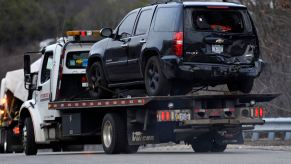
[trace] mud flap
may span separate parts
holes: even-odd
[[[127,126],[127,136],[128,144],[131,145],[138,145],[153,144],[158,143],[158,137],[155,133],[155,129],[150,127],[145,131],[143,130],[143,126],[140,124],[136,124],[128,123]]]
[[[229,128],[215,131],[213,137],[214,135],[214,139],[217,144],[242,144],[244,143],[243,138],[242,131],[241,127],[238,127],[234,128]]]

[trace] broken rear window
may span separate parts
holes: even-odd
[[[195,10],[192,13],[192,19],[195,30],[206,31],[229,32],[230,33],[240,33],[244,32],[244,24],[243,17],[240,11],[238,10],[197,10],[199,11]]]

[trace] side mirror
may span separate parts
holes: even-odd
[[[26,75],[27,74],[31,74],[31,68],[30,55],[26,55],[25,53],[24,58],[24,74]]]
[[[32,83],[31,72],[30,55],[25,54],[24,57],[24,78],[25,88],[29,90],[31,89],[31,81]]]
[[[112,37],[113,32],[111,28],[104,28],[100,30],[100,33],[102,37]]]

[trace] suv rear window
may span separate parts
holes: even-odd
[[[70,52],[67,54],[66,63],[67,68],[72,69],[85,69],[87,67],[88,61],[89,52],[87,51],[83,52]]]
[[[192,13],[192,19],[195,30],[206,31],[229,32],[232,33],[240,33],[244,32],[244,24],[243,17],[240,11],[238,10],[210,10],[201,10],[195,11],[195,9]]]

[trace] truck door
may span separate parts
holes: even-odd
[[[51,72],[53,65],[53,52],[51,51],[47,52],[44,53],[43,60],[41,70],[39,70],[40,75],[38,78],[38,89],[39,90],[35,91],[36,103],[36,109],[38,109],[41,116],[42,120],[50,120],[54,118],[54,111],[52,111],[48,110],[48,103],[50,99],[50,94],[51,94],[50,90],[51,76]]]

